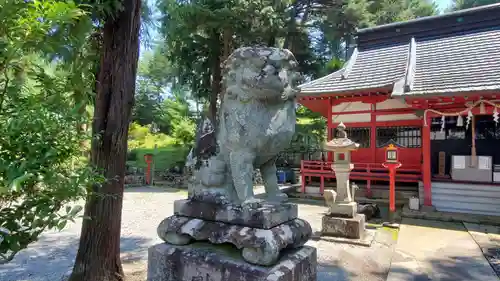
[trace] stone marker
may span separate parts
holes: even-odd
[[[357,204],[354,200],[354,194],[351,194],[349,178],[350,173],[353,168],[351,161],[351,152],[355,151],[359,148],[359,144],[354,142],[347,137],[346,126],[341,122],[337,128],[338,132],[338,136],[325,145],[326,151],[333,151],[335,160],[331,167],[334,170],[337,184],[337,190],[325,190],[323,195],[329,208],[328,212],[322,219],[322,234],[357,239],[362,239],[365,231],[365,215],[357,213]]]
[[[174,215],[163,220],[157,228],[159,237],[167,243],[155,245],[149,249],[148,270],[148,281],[219,281],[223,280],[248,281],[266,280],[281,281],[316,281],[316,249],[303,246],[313,234],[308,222],[298,218],[298,206],[287,202],[287,197],[278,187],[275,163],[278,153],[287,147],[295,131],[295,97],[298,92],[297,86],[302,76],[295,70],[298,65],[292,53],[287,50],[261,47],[237,49],[225,62],[223,82],[225,90],[216,127],[208,119],[202,123],[204,127],[216,129],[200,128],[194,156],[197,160],[188,192],[188,199],[175,201],[174,206]],[[256,168],[260,169],[266,192],[266,199],[255,198],[253,190],[253,173]]]

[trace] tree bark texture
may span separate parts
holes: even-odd
[[[224,65],[226,61],[231,54],[232,51],[233,33],[232,29],[230,27],[226,27],[223,32],[222,40],[223,42],[223,50],[221,56],[220,63],[221,69],[220,80],[221,78],[220,87],[220,92],[219,96],[220,102],[220,107],[222,107],[222,104],[224,99],[225,89],[223,85],[222,84],[222,78],[224,75],[223,71],[224,69]]]
[[[212,60],[213,58],[212,64],[211,75],[212,73],[211,82],[211,90],[209,102],[210,102],[209,107],[209,115],[211,119],[214,126],[218,123],[216,122],[217,118],[217,101],[219,97],[221,90],[222,74],[221,69],[221,42],[220,33],[216,30],[214,30],[212,36],[213,43],[212,48],[213,48],[212,52]]]
[[[85,215],[91,218],[83,220],[79,248],[70,281],[116,281],[124,279],[120,256],[120,242],[121,218],[124,184],[124,179],[129,121],[134,100],[135,85],[139,51],[139,36],[141,0],[123,0],[123,9],[113,16],[106,19],[103,31],[103,41],[99,71],[93,123],[92,125],[93,135],[98,135],[92,140],[91,163],[102,172],[107,180],[104,184],[94,187],[94,194],[89,195],[85,207]]]

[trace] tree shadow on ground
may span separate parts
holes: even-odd
[[[78,248],[79,242],[79,237],[64,232],[51,233],[40,238],[40,240],[21,252],[8,264],[0,265],[0,280],[5,281],[18,281],[22,280],[37,281],[46,281],[44,280],[56,281],[61,280],[62,276],[69,273],[72,269]],[[147,249],[152,242],[151,239],[140,237],[121,237],[121,255],[124,263],[136,261],[147,257]]]
[[[452,256],[446,259],[438,259],[440,258],[429,259],[425,264],[421,262],[418,263],[414,262],[414,267],[408,266],[408,262],[393,263],[391,266],[391,270],[388,281],[431,281],[435,280],[444,281],[468,281],[472,280],[491,281],[495,281],[499,279],[491,267],[488,263],[473,257],[463,256]],[[382,278],[387,278],[387,274],[379,276]],[[381,273],[374,272],[374,274],[379,274]]]
[[[317,267],[317,281],[347,281],[357,277],[358,275],[355,273],[347,270],[340,265],[338,261],[332,263],[328,263],[318,262]]]
[[[338,260],[338,261],[326,263],[319,262],[317,268],[317,281],[385,281],[387,277],[389,268],[381,268],[378,270],[364,270],[363,265],[359,264],[358,266],[352,265],[348,267],[342,263],[342,260]]]

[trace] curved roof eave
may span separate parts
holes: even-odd
[[[345,71],[345,67],[342,67],[342,68],[338,70],[320,78],[304,83],[298,86],[302,93],[302,88],[306,86],[308,86],[314,83],[326,80],[337,75],[340,76]]]

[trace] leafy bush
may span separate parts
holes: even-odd
[[[195,138],[195,130],[196,126],[194,122],[190,119],[186,117],[184,117],[179,119],[177,123],[173,125],[173,130],[172,134],[177,144],[189,145],[192,144]]]
[[[174,138],[161,133],[152,134],[149,126],[142,126],[136,123],[132,123],[129,130],[129,138],[128,145],[129,149],[128,160],[130,164],[134,163],[134,166],[142,168],[146,167],[147,165],[144,160],[144,154],[154,154],[155,170],[165,170],[170,168],[180,162],[184,162],[186,158],[190,148],[188,145],[184,145],[184,141],[189,141],[189,132],[178,131],[184,138],[181,142]],[[190,125],[190,123],[181,125],[186,127]],[[193,131],[193,138],[194,136],[194,129]]]
[[[172,146],[155,149],[136,149],[137,157],[135,162],[137,167],[145,168],[147,165],[144,160],[144,154],[153,154],[153,157],[156,171],[163,171],[173,167],[178,163],[184,163],[190,149],[189,147],[172,145]]]
[[[150,126],[142,126],[136,123],[132,123],[129,129],[129,135],[128,146],[129,150],[134,150],[140,148],[144,148],[151,149],[155,147],[155,145],[158,147],[166,147],[171,145],[175,143],[175,139],[164,134],[160,133],[153,134],[151,131]]]
[[[0,4],[0,61],[0,162],[0,264],[10,261],[16,254],[38,238],[44,230],[54,228],[61,229],[79,214],[80,206],[62,208],[68,203],[84,197],[87,193],[87,187],[102,180],[81,159],[81,145],[88,137],[76,129],[86,122],[75,102],[75,92],[83,93],[86,89],[81,85],[75,85],[72,81],[76,76],[81,82],[86,62],[79,60],[80,65],[76,66],[73,61],[58,60],[58,62],[48,62],[44,60],[56,53],[61,57],[63,48],[71,49],[82,45],[86,33],[80,33],[80,37],[71,35],[70,28],[81,28],[80,32],[85,31],[85,25],[91,27],[91,20],[72,1],[33,1],[13,0]]]
[[[127,161],[135,161],[135,160],[137,157],[137,152],[134,148],[133,150],[130,150],[127,155]]]
[[[17,105],[18,110],[7,118],[0,117],[0,151],[0,227],[8,231],[8,235],[0,234],[3,239],[0,244],[0,263],[11,260],[17,252],[25,248],[32,242],[36,241],[39,235],[47,228],[63,229],[68,220],[72,221],[79,213],[81,206],[67,207],[66,212],[60,213],[65,204],[84,197],[86,193],[86,187],[98,179],[91,169],[79,161],[81,135],[74,128],[79,122],[78,117],[71,112],[55,112],[51,110],[50,105],[34,99],[25,101]]]

